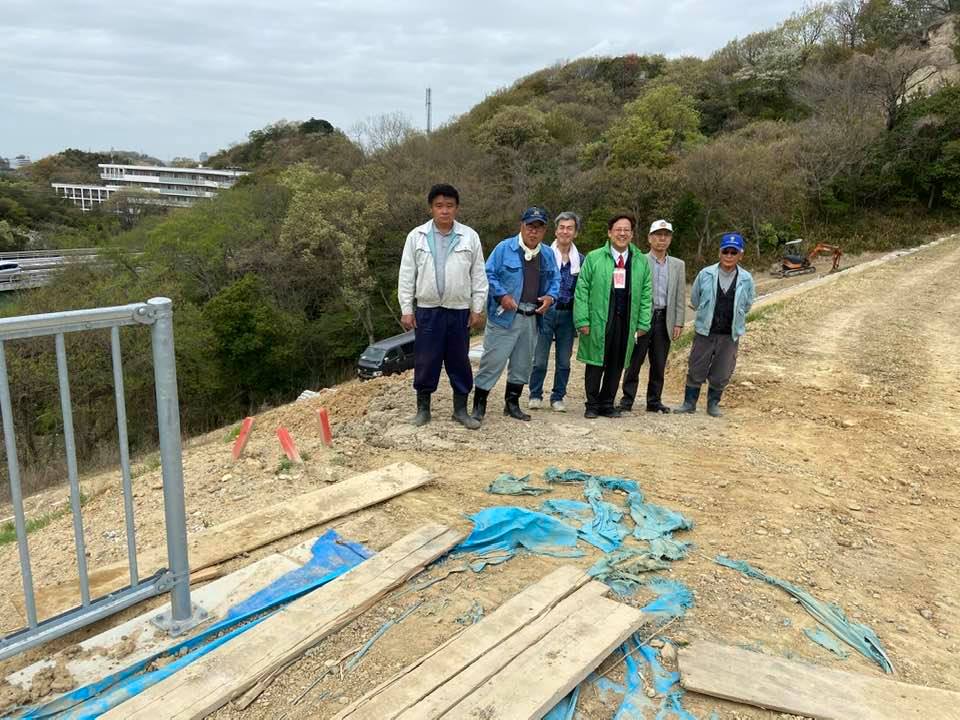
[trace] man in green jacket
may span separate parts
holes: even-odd
[[[637,338],[650,329],[652,304],[652,280],[649,264],[644,256],[631,245],[635,224],[631,216],[620,213],[608,221],[608,243],[586,255],[575,292],[574,323],[580,335],[577,359],[586,364],[585,377],[585,418],[620,417],[621,412],[613,405],[623,370],[631,355]]]

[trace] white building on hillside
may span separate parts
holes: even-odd
[[[157,200],[141,200],[171,207],[189,207],[199,199],[215,197],[219,191],[233,186],[239,178],[249,173],[238,170],[218,170],[207,168],[184,168],[112,164],[99,164],[100,176],[107,183],[102,186],[62,183],[53,183],[52,186],[58,195],[73,202],[85,211],[97,204],[101,204],[113,194],[122,190],[135,189],[158,195]]]

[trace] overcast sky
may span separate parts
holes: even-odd
[[[112,0],[0,0],[0,157],[27,153],[35,160],[70,146],[86,150],[130,149],[164,159],[210,153],[246,138],[247,132],[281,119],[323,118],[346,130],[367,117],[400,110],[419,126],[425,125],[424,89],[432,86],[435,125],[466,111],[490,93],[537,69],[581,56],[662,53],[670,57],[708,54],[733,38],[773,26],[799,8],[800,0],[638,0],[472,1],[433,0],[162,0],[155,2]]]

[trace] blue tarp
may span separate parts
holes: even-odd
[[[644,585],[659,596],[641,609],[644,613],[657,615],[665,619],[670,619],[684,615],[686,611],[694,606],[694,596],[688,587],[680,581],[659,577],[652,577]]]
[[[488,488],[488,492],[492,494],[507,495],[531,495],[535,496],[551,492],[553,491],[549,488],[538,488],[529,485],[528,481],[530,476],[528,475],[518,478],[507,473],[503,473],[498,476]]]
[[[453,550],[453,554],[476,553],[487,553],[495,550],[513,552],[523,549],[533,553],[570,557],[582,556],[584,552],[576,549],[577,530],[566,523],[545,514],[518,507],[502,506],[484,509],[468,518],[475,524],[472,533]]]
[[[672,532],[679,530],[689,530],[693,528],[693,521],[679,513],[660,506],[645,502],[642,493],[630,493],[627,501],[630,513],[635,525],[633,533],[634,537],[641,540],[652,540],[663,537],[670,537]]]
[[[715,558],[715,562],[726,567],[736,570],[748,576],[778,587],[797,599],[807,612],[839,638],[869,659],[873,660],[887,673],[893,673],[893,668],[875,632],[866,625],[849,621],[840,607],[835,604],[829,604],[819,600],[805,590],[789,582],[768,575],[744,561],[736,561],[721,555]]]
[[[97,682],[75,690],[48,703],[21,711],[11,717],[37,720],[56,717],[60,720],[86,720],[95,718],[140,693],[272,615],[284,605],[327,583],[348,571],[372,553],[358,544],[346,542],[332,530],[317,540],[311,550],[313,556],[308,564],[286,574],[264,589],[232,608],[224,619],[193,637],[108,676]],[[157,662],[173,658],[167,665],[157,668]]]
[[[669,568],[669,562],[665,562],[654,557],[646,550],[627,548],[622,548],[606,554],[593,564],[587,574],[605,583],[619,595],[624,596],[632,595],[637,588],[645,584],[646,580],[641,574],[648,572],[663,570]]]
[[[549,712],[545,715],[542,720],[573,720],[580,693],[580,685],[578,685]]]

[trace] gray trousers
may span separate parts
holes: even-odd
[[[713,334],[706,336],[695,334],[689,360],[686,386],[699,388],[706,380],[711,389],[723,391],[728,383],[735,369],[738,349],[738,341],[734,341],[730,334]]]
[[[488,391],[494,386],[509,363],[508,384],[526,385],[530,378],[534,353],[538,339],[537,316],[525,316],[518,313],[514,318],[512,326],[507,330],[491,322],[487,323],[484,336],[484,347],[477,374],[474,379],[475,386]]]

